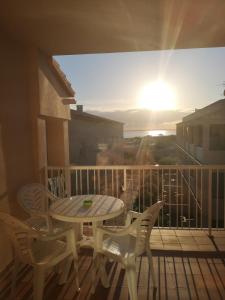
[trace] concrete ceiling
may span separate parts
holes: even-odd
[[[225,46],[225,0],[102,0],[9,0],[0,2],[0,16],[4,30],[12,34],[15,38],[23,40],[33,44],[49,54],[56,55],[68,54],[97,53],[170,49],[217,47]]]

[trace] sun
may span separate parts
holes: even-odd
[[[175,92],[166,82],[162,81],[158,81],[147,84],[141,90],[139,95],[138,104],[140,108],[145,108],[151,110],[175,110],[176,108],[176,103],[175,99],[176,97]]]

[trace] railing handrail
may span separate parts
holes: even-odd
[[[125,201],[128,208],[141,212],[146,205],[150,205],[162,198],[167,204],[162,210],[157,225],[169,227],[183,228],[187,226],[189,228],[208,227],[210,235],[212,228],[225,228],[225,165],[106,165],[98,166],[94,165],[90,166],[66,165],[68,166],[49,166],[47,169],[47,175],[46,184],[55,193],[61,197],[67,197],[72,195],[85,194],[107,194],[119,197]]]
[[[141,170],[149,169],[153,169],[157,170],[162,169],[173,169],[178,170],[176,169],[189,170],[197,170],[195,169],[204,170],[214,170],[212,169],[219,170],[223,170],[225,169],[225,165],[101,165],[103,166],[99,165],[98,166],[94,165],[81,166],[75,165],[71,165],[67,166],[49,166],[46,168],[54,170],[61,169],[82,170],[86,170],[90,169],[95,170],[104,170],[108,169],[113,170],[118,170],[143,169]]]

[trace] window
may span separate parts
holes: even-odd
[[[203,129],[201,125],[198,125],[194,127],[194,144],[197,146],[202,146],[203,140]]]
[[[209,126],[211,127],[210,128],[209,147],[210,150],[225,150],[225,124],[213,124]]]
[[[193,144],[193,126],[188,126],[187,129],[187,139],[189,143],[189,144]]]

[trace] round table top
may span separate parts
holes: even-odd
[[[121,214],[124,209],[124,205],[123,201],[117,198],[111,196],[103,195],[78,195],[80,196],[75,196],[58,200],[50,206],[50,215],[54,218],[62,221],[71,222],[94,222],[107,220],[117,216]],[[89,207],[85,207],[83,204],[83,200],[92,200],[92,205]]]

